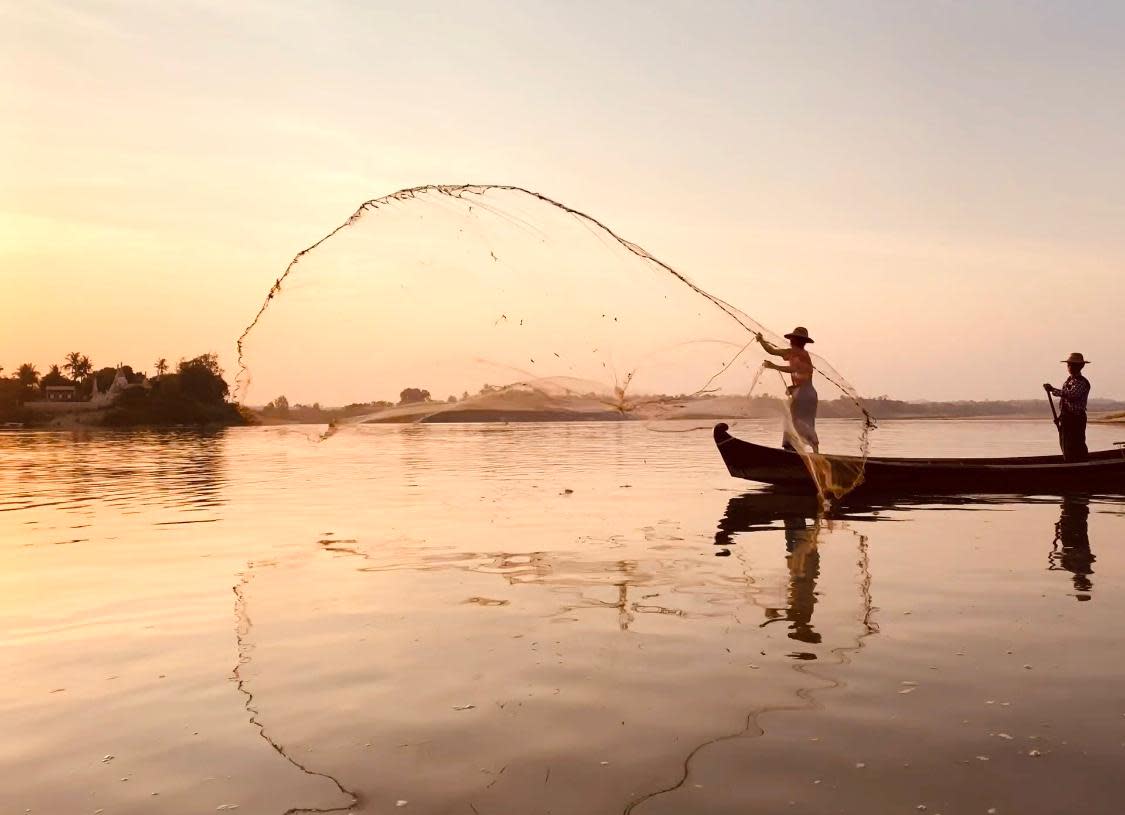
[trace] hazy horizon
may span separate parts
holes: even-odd
[[[150,373],[154,360],[217,351],[231,376],[235,341],[291,257],[346,219],[362,201],[423,183],[516,183],[588,212],[778,333],[806,324],[817,339],[816,349],[864,395],[931,401],[1042,398],[1041,382],[1062,382],[1068,352],[1087,354],[1094,398],[1125,398],[1120,319],[1125,258],[1125,163],[1120,160],[1120,134],[1125,131],[1125,8],[1107,2],[1066,5],[745,4],[703,9],[680,3],[627,6],[480,3],[470,9],[427,3],[397,6],[188,2],[166,7],[125,2],[0,2],[0,66],[14,81],[0,86],[0,149],[8,159],[0,173],[0,360],[5,376],[26,360],[45,368],[77,349],[101,366],[122,360]],[[249,401],[260,405],[278,394],[254,392]]]

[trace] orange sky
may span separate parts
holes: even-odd
[[[45,368],[71,350],[85,351],[100,365],[219,351],[229,368],[235,339],[288,259],[370,198],[420,183],[501,182],[537,189],[595,215],[767,325],[785,331],[798,321],[815,330],[819,350],[863,392],[913,398],[1034,398],[1071,349],[1087,353],[1096,395],[1125,397],[1121,316],[1125,255],[1125,168],[1120,145],[1125,126],[1125,11],[1113,3],[953,5],[766,3],[706,6],[685,3],[625,4],[476,3],[472,4],[265,3],[0,2],[0,362],[9,372],[25,360]]]

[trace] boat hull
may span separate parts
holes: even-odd
[[[857,491],[864,493],[931,494],[1125,494],[1125,449],[1092,453],[1087,463],[1065,463],[1061,456],[1046,456],[1002,458],[940,459],[904,458],[868,458],[863,465],[863,482]],[[727,425],[720,423],[714,429],[715,442],[731,476],[769,484],[791,492],[815,493],[816,488],[803,459],[795,452],[757,445],[730,436]],[[859,465],[859,458],[845,456],[826,456],[843,465]]]

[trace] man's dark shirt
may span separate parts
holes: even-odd
[[[1069,376],[1062,387],[1054,391],[1056,395],[1060,397],[1060,411],[1062,415],[1085,416],[1087,411],[1087,402],[1091,387],[1090,383],[1082,374]]]

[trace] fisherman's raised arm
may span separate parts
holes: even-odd
[[[755,338],[761,345],[764,350],[768,353],[775,356],[788,357],[790,349],[778,347],[766,340],[762,334],[759,332],[755,334]]]

